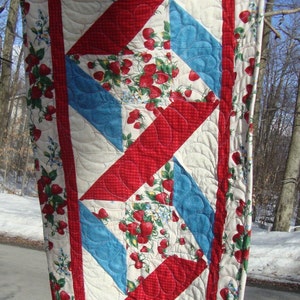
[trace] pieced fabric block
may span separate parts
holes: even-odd
[[[30,117],[30,131],[35,157],[35,165],[49,271],[50,287],[53,299],[106,300],[134,299],[138,300],[243,299],[248,263],[251,232],[251,213],[253,109],[259,63],[264,1],[224,0],[88,0],[69,1],[65,0],[21,1],[24,27],[25,63],[27,78],[27,100]]]

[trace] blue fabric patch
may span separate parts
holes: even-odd
[[[122,133],[121,104],[108,92],[91,77],[82,70],[77,64],[67,57],[66,58],[66,64],[68,96],[69,105],[92,124],[97,130],[119,150],[123,152]]]
[[[221,66],[222,50],[221,44],[196,20],[172,0],[171,0],[170,7],[171,49],[184,61],[188,64],[191,69],[195,71],[213,92],[220,98],[222,64]]]
[[[194,236],[198,244],[210,262],[211,255],[212,243],[214,236],[213,232],[214,218],[214,211],[209,202],[193,179],[179,163],[176,158],[173,158],[174,162],[174,189],[173,204],[176,209]]]
[[[126,281],[127,275],[126,252],[125,248],[123,246],[110,231],[106,228],[104,224],[99,220],[79,201],[80,222],[81,228],[82,245],[94,258],[113,279],[121,290],[126,294]]]

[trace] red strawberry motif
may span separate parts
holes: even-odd
[[[249,122],[249,111],[246,111],[244,114],[244,118],[248,124]]]
[[[68,224],[65,222],[61,220],[58,222],[59,228],[60,228],[64,229],[68,227]]]
[[[253,76],[254,71],[254,67],[250,66],[248,66],[247,68],[246,66],[245,72],[247,75],[252,76]]]
[[[52,99],[53,97],[52,87],[48,87],[44,92],[44,96],[47,98]]]
[[[153,111],[155,108],[155,103],[153,102],[148,102],[145,107],[148,111]]]
[[[247,84],[246,86],[246,90],[248,94],[251,94],[253,90],[253,85],[251,84]]]
[[[181,245],[185,245],[185,243],[186,243],[184,238],[179,238],[179,244]]]
[[[138,224],[135,222],[133,222],[127,225],[127,229],[131,235],[136,235],[139,233],[137,232]]]
[[[52,119],[53,119],[51,114],[45,114],[44,117],[46,121],[52,121]]]
[[[60,194],[61,192],[62,194],[63,189],[57,184],[53,184],[51,187],[51,194],[56,195]]]
[[[151,188],[154,184],[155,182],[155,180],[154,176],[150,176],[152,177],[148,178],[147,183]]]
[[[104,78],[104,72],[100,71],[98,71],[93,74],[94,79],[95,79],[101,82]]]
[[[42,210],[42,213],[49,215],[52,215],[54,212],[54,208],[49,204],[45,204]]]
[[[89,69],[93,69],[95,66],[93,62],[88,62],[87,65]]]
[[[42,95],[42,90],[36,86],[33,86],[31,92],[31,98],[34,99],[40,99]]]
[[[38,57],[32,54],[30,54],[25,58],[25,62],[30,66],[38,65],[40,61]]]
[[[126,47],[122,49],[122,53],[125,55],[130,55],[135,53],[127,47]]]
[[[46,193],[42,192],[40,193],[39,194],[39,201],[40,205],[41,205],[47,202],[48,200],[48,195]]]
[[[147,64],[149,65],[145,65],[143,69],[145,74],[148,75],[154,75],[156,71],[156,65],[154,64]]]
[[[246,24],[248,22],[249,22],[251,14],[251,12],[247,10],[246,11],[242,11],[239,15],[239,17],[242,22]]]
[[[32,131],[33,140],[35,141],[39,140],[39,139],[41,135],[41,130],[36,128],[35,126]]]
[[[199,258],[197,259],[201,259],[202,258],[204,254],[202,250],[201,249],[197,249],[195,255]]]
[[[243,225],[239,224],[237,224],[236,227],[237,232],[240,234],[244,234],[245,230],[245,227]]]
[[[36,78],[33,73],[29,73],[29,84],[32,85],[36,82]]]
[[[149,238],[145,236],[139,234],[137,237],[137,242],[140,244],[146,244],[149,240]]]
[[[223,300],[227,300],[228,298],[229,293],[229,289],[227,288],[223,288],[220,292],[220,294]]]
[[[182,94],[181,92],[177,91],[174,92],[172,91],[171,90],[169,98],[171,102],[180,101],[186,101],[186,99]]]
[[[167,179],[166,181],[165,179],[162,183],[163,188],[170,192],[173,190],[174,181],[171,179]]]
[[[46,109],[48,114],[52,115],[52,114],[56,113],[56,108],[54,106],[50,105],[48,105]]]
[[[65,232],[63,228],[57,228],[57,233],[61,234],[59,235],[64,235]]]
[[[163,84],[167,82],[169,78],[169,75],[161,71],[157,71],[159,72],[156,72],[156,81],[154,81],[158,84]]]
[[[157,249],[159,254],[163,254],[165,252],[165,248],[161,247],[163,246],[158,246]]]
[[[164,49],[169,50],[171,48],[170,41],[169,39],[167,42],[166,40],[163,44]]]
[[[165,235],[166,234],[166,230],[165,229],[161,229],[160,232],[161,235]]]
[[[236,233],[232,238],[233,242],[237,242],[241,237],[242,236],[238,233]]]
[[[175,67],[177,68],[172,69],[172,78],[178,77],[177,76],[179,72],[179,68]]]
[[[172,221],[174,222],[178,222],[179,221],[179,217],[177,215],[175,211],[172,211]]]
[[[152,222],[142,222],[140,225],[141,234],[143,237],[147,237],[151,235],[152,234],[153,226]]]
[[[101,219],[105,219],[108,218],[108,214],[106,210],[103,208],[101,208],[98,213],[98,214],[95,215]]]
[[[102,86],[105,90],[110,91],[111,90],[111,86],[109,82],[108,84],[107,82],[103,84],[102,85]]]
[[[149,250],[146,246],[143,246],[140,251],[141,252],[147,253]]]
[[[24,15],[27,15],[29,11],[30,7],[30,3],[24,1],[23,4],[23,11]]]
[[[166,249],[169,245],[169,243],[167,239],[162,239],[160,242],[160,246],[164,249]]]
[[[235,252],[234,255],[237,261],[240,263],[242,262],[243,254],[241,250],[239,250]]]
[[[188,77],[190,81],[195,81],[199,79],[200,77],[195,71],[191,70],[189,74],[189,77]]]
[[[134,117],[130,116],[127,118],[127,124],[133,124],[136,120]]]
[[[140,77],[139,86],[142,88],[150,88],[150,85],[151,87],[153,83],[153,79],[152,76],[147,74],[148,75],[143,75]]]
[[[135,264],[135,268],[137,269],[141,269],[143,266],[143,262],[139,261],[136,261]]]
[[[50,74],[51,73],[51,69],[46,65],[45,64],[41,64],[39,68],[39,74],[42,76],[46,76]]]
[[[184,222],[182,225],[181,223],[181,228],[182,230],[186,230],[187,228],[187,226]]]
[[[134,125],[135,130],[136,129],[140,129],[141,127],[141,123],[140,122],[136,122]]]
[[[60,299],[63,300],[69,300],[70,298],[70,297],[65,291],[61,291],[60,294]]]
[[[121,69],[121,74],[124,75],[128,74],[130,70],[130,68],[125,66],[123,66],[119,69]]]
[[[192,90],[188,89],[187,90],[186,89],[184,93],[186,97],[190,97],[192,93]]]
[[[114,74],[119,75],[120,73],[120,64],[117,60],[116,62],[112,62],[109,64],[109,68]]]
[[[127,225],[125,223],[121,222],[119,224],[119,229],[124,232],[128,231],[127,230]]]
[[[150,89],[149,98],[152,99],[158,98],[160,97],[162,92],[161,93],[161,89],[157,87],[152,85],[151,87],[150,85]]]
[[[154,35],[154,30],[151,28],[144,28],[142,32],[142,34],[144,38],[145,39],[147,40],[153,37],[154,37],[155,33]]]
[[[168,199],[168,195],[164,192],[162,192],[160,193],[155,196],[155,200],[162,204],[167,204]]]
[[[140,110],[139,109],[135,109],[129,113],[129,116],[136,120],[141,116]]]
[[[41,179],[44,185],[50,184],[52,181],[50,177],[46,176],[41,176]]]
[[[124,59],[123,62],[123,66],[127,67],[131,67],[132,65],[132,61],[128,59]]]
[[[232,158],[235,164],[238,165],[242,163],[240,154],[239,152],[235,152],[232,154]]]
[[[145,48],[146,48],[150,50],[154,50],[155,46],[155,40],[153,39],[148,39],[148,40],[144,42],[144,44]]]
[[[142,222],[144,217],[145,212],[142,210],[136,210],[138,211],[134,211],[133,216],[134,219],[140,222]]]
[[[214,103],[217,99],[214,93],[212,92],[214,91],[210,91],[206,96],[205,98],[208,103]]]
[[[51,250],[53,249],[53,242],[49,241],[48,242],[48,249]]]
[[[130,258],[134,261],[139,261],[139,257],[138,253],[134,252],[130,254]]]
[[[152,56],[151,54],[145,52],[141,54],[142,58],[145,63],[147,63],[151,60]]]

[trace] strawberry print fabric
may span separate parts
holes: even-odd
[[[243,299],[249,255],[251,224],[252,115],[260,50],[263,1],[244,1],[148,0],[88,1],[22,1],[25,44],[25,62],[28,86],[27,102],[31,119],[30,130],[35,157],[38,190],[44,227],[45,245],[48,262],[52,299]]]

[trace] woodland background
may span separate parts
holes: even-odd
[[[300,7],[299,0],[271,0],[266,2],[265,13],[262,55],[255,108],[254,123],[255,132],[254,141],[254,205],[253,220],[257,221],[264,225],[272,225],[274,231],[289,231],[291,226],[300,226],[300,185],[299,181],[300,165],[300,19]],[[34,161],[29,134],[25,80],[24,54],[22,48],[23,39],[20,0],[0,1],[0,172],[0,192],[16,193],[22,195],[36,195],[35,184]]]

